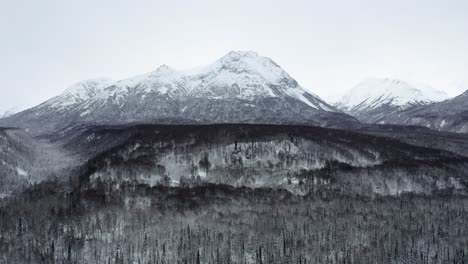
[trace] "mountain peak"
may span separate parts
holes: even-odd
[[[272,60],[270,58],[261,56],[257,53],[252,51],[232,51],[221,58],[209,67],[205,68],[205,72],[213,72],[215,73],[227,81],[235,79],[239,81],[255,78],[254,79],[261,83],[273,84],[277,84],[284,79],[292,79],[281,67]]]
[[[270,59],[249,51],[233,51],[206,67],[188,71],[176,71],[165,64],[151,72],[115,82],[107,80],[90,80],[74,85],[65,92],[30,110],[23,120],[26,128],[30,128],[33,119],[39,131],[52,130],[63,127],[72,122],[77,124],[81,122],[157,122],[153,120],[194,120],[198,122],[219,123],[261,122],[268,123],[303,123],[327,126],[341,126],[341,122],[356,124],[356,119],[342,113],[302,87],[278,65]],[[50,120],[52,115],[55,121],[47,125],[41,122],[38,116],[44,116],[45,120]],[[14,119],[10,118],[10,122],[18,123]]]
[[[266,57],[261,56],[257,53],[252,51],[232,51],[227,54],[219,59],[215,64],[230,65],[241,67],[251,66],[254,64],[263,64],[265,67],[268,63],[279,68],[279,66],[270,59]]]
[[[434,89],[426,85],[413,83],[397,79],[385,78],[369,78],[359,83],[349,90],[335,106],[343,111],[353,115],[363,122],[371,123],[380,122],[382,118],[391,113],[400,111],[415,105],[424,105],[444,100],[449,96],[445,93]]]
[[[80,93],[86,90],[93,89],[102,89],[107,87],[113,84],[114,82],[113,80],[105,78],[93,78],[95,79],[90,79],[75,83],[75,84],[67,88],[64,92],[64,94],[71,94]]]
[[[443,100],[448,97],[444,92],[438,91],[426,85],[415,85],[403,80],[387,78],[369,78],[359,83],[350,90],[338,103],[342,109],[351,109],[355,107],[364,108],[368,107],[375,108],[379,106],[388,104],[396,106],[404,106],[409,104],[427,102],[435,102]]]
[[[170,74],[176,72],[174,69],[165,64],[164,64],[160,66],[152,73],[160,74],[158,75],[161,75]]]
[[[373,78],[367,80],[380,81],[393,84],[397,85],[401,83],[404,83],[404,81],[397,79],[388,78],[380,79],[376,78],[372,79]]]
[[[102,93],[104,89],[114,84],[116,82],[110,79],[102,78],[97,78],[93,79],[90,79],[76,83],[68,88],[60,95],[53,98],[48,101],[49,104],[55,107],[64,107],[76,104],[90,99]]]
[[[226,59],[235,60],[237,59],[249,57],[252,58],[260,57],[257,52],[251,51],[230,51],[229,53],[222,57],[224,58],[221,59]]]

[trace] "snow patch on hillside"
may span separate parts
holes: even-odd
[[[26,171],[19,167],[16,167],[16,171],[19,176],[28,176],[28,173]]]

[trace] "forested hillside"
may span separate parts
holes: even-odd
[[[109,143],[111,134],[115,146],[91,159],[83,166],[80,176],[80,184],[92,186],[101,181],[110,189],[117,188],[123,181],[138,184],[175,186],[194,185],[205,183],[227,184],[233,186],[245,186],[257,188],[284,188],[296,194],[304,195],[311,192],[328,191],[351,195],[394,195],[405,192],[428,193],[446,191],[462,194],[466,192],[468,159],[446,151],[414,146],[391,139],[347,131],[305,126],[243,125],[208,125],[164,126],[143,125],[135,126],[93,127],[73,137],[74,144],[84,146],[94,149],[104,142]]]
[[[45,186],[13,200],[0,200],[0,263],[80,263],[257,263],[376,263],[468,263],[468,201],[466,197],[426,196],[403,195],[397,198],[384,198],[370,199],[341,196],[336,196],[323,199],[319,197],[297,197],[285,191],[208,185],[203,187],[183,188],[121,186],[120,190],[107,194],[101,187],[85,193],[57,193],[56,186]]]

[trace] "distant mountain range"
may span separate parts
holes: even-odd
[[[394,113],[411,107],[417,105],[423,105],[441,101],[450,97],[444,92],[435,90],[426,86],[421,88],[404,81],[395,79],[368,79],[358,84],[348,91],[334,106],[354,116],[364,123],[378,123],[385,119],[388,114]]]
[[[102,79],[85,81],[68,88],[64,93],[30,109],[0,120],[0,125],[25,128],[36,134],[42,134],[64,129],[71,125],[83,123],[117,124],[126,123],[263,123],[278,124],[295,123],[329,127],[349,127],[359,124],[356,119],[342,112],[300,86],[298,82],[273,61],[254,52],[233,51],[207,67],[190,71],[177,71],[165,65],[150,73],[120,81],[114,81]]]
[[[437,130],[449,131],[463,133],[468,133],[468,90],[462,94],[454,98],[441,102],[425,105],[415,106],[396,113],[389,114],[384,120],[383,122],[394,124],[413,125],[425,126],[426,127]]]
[[[360,83],[354,87],[341,99],[334,106],[365,123],[386,124],[413,125],[424,126],[432,129],[456,132],[468,132],[468,92],[454,98],[448,100],[448,95],[444,92],[436,90],[430,87],[414,85],[401,80],[391,79],[369,79]]]
[[[202,124],[225,123],[289,124],[305,124],[315,126],[338,128],[356,128],[366,124],[390,124],[426,126],[432,129],[456,132],[468,132],[468,110],[466,93],[449,100],[446,93],[424,85],[416,85],[402,80],[392,79],[367,79],[356,85],[332,106],[316,95],[306,90],[274,61],[250,51],[232,51],[210,65],[195,70],[177,71],[164,64],[150,73],[118,81],[103,79],[96,79],[84,81],[71,86],[61,94],[35,107],[21,112],[9,111],[0,114],[0,126],[25,128],[34,135],[43,135],[65,130],[80,124],[93,124],[108,125],[146,123],[153,124]]]

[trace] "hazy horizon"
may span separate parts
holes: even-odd
[[[73,84],[83,80],[103,77],[118,80],[149,72],[164,64],[179,70],[189,69],[210,64],[232,50],[252,50],[275,61],[305,88],[327,100],[338,97],[362,80],[368,78],[394,78],[427,84],[454,96],[468,89],[468,19],[465,14],[468,9],[468,3],[461,1],[394,1],[390,3],[379,1],[305,1],[238,1],[229,3],[217,1],[173,1],[169,3],[160,1],[82,1],[76,3],[48,1],[19,1],[3,3],[0,12],[2,41],[0,45],[1,66],[0,111],[14,107],[27,108],[38,104],[60,93]]]

